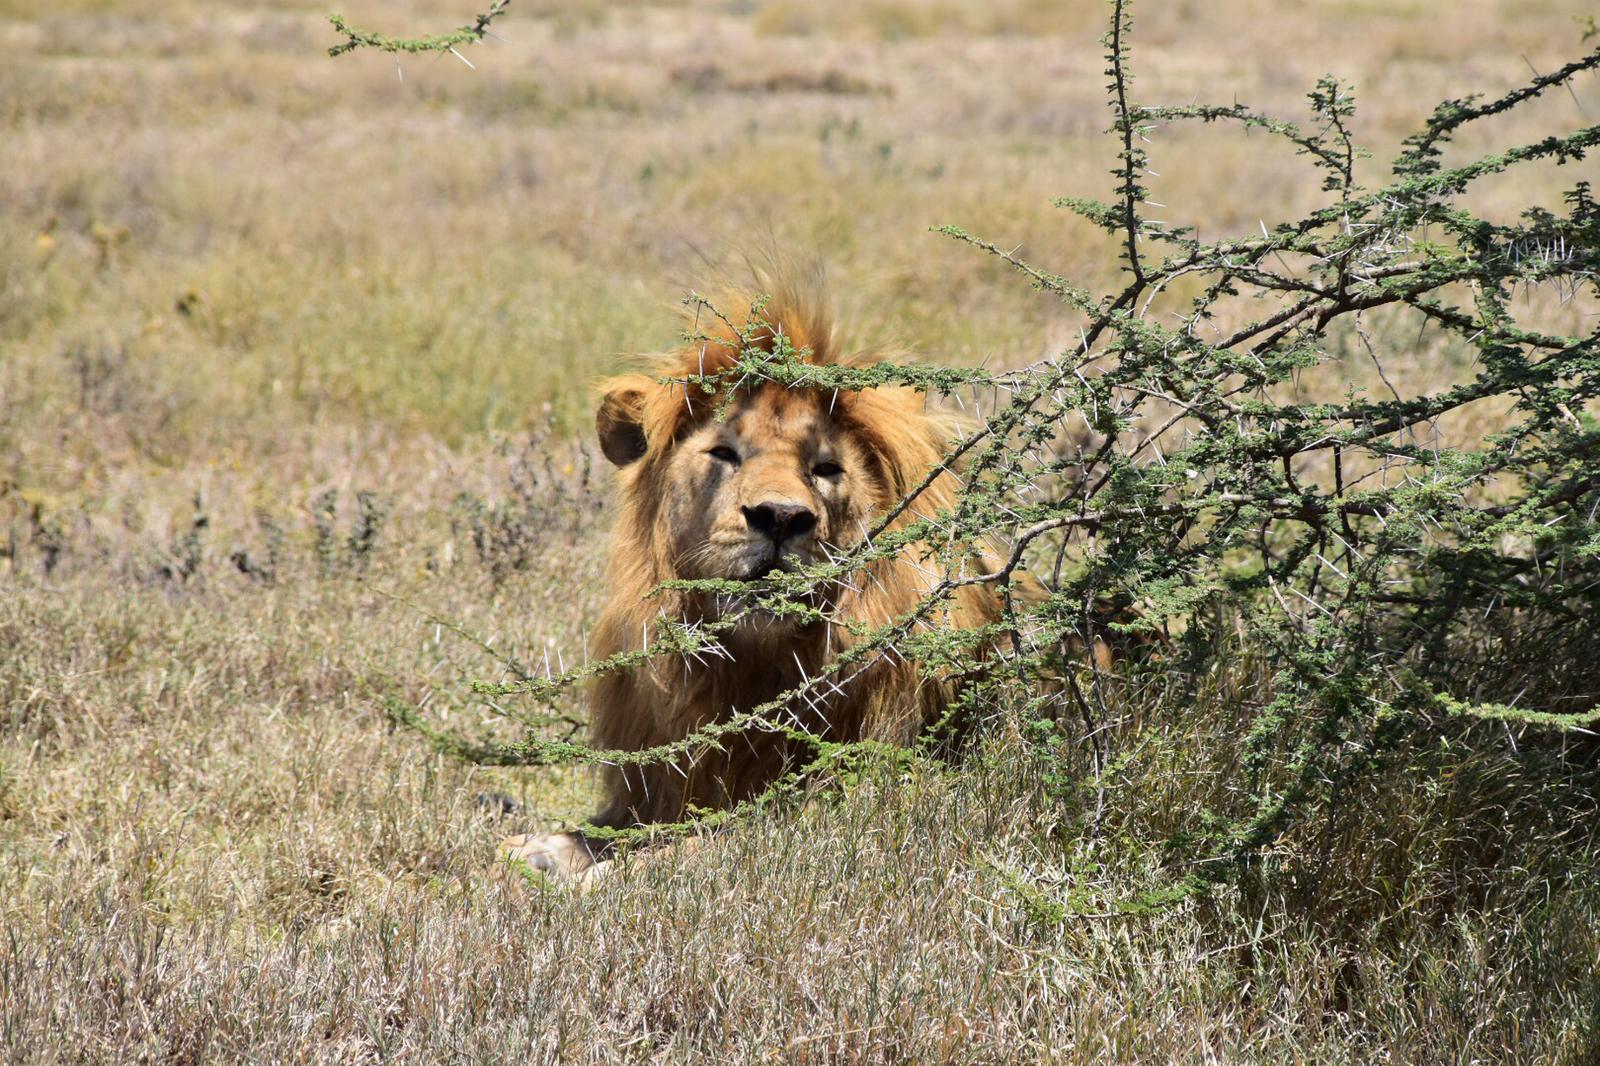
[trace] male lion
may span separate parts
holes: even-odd
[[[935,469],[953,429],[951,423],[926,411],[922,395],[905,387],[880,387],[851,392],[788,387],[768,382],[709,395],[685,376],[719,373],[734,364],[742,342],[770,352],[779,334],[810,364],[856,366],[880,361],[874,353],[841,351],[819,283],[763,278],[766,301],[740,319],[720,319],[710,338],[667,355],[649,371],[608,380],[595,418],[602,452],[616,467],[620,505],[611,543],[613,588],[590,649],[603,657],[642,648],[664,617],[690,622],[718,619],[728,597],[658,589],[668,578],[755,580],[852,546]],[[846,625],[751,612],[719,637],[720,653],[691,659],[668,653],[596,679],[591,688],[593,742],[600,748],[636,750],[680,740],[699,727],[760,706],[785,694],[858,639]],[[805,746],[768,730],[750,730],[678,762],[606,769],[604,802],[592,822],[610,828],[679,821],[690,808],[725,808],[760,792],[806,754]],[[898,656],[874,655],[833,677],[836,686],[789,707],[793,722],[830,739],[910,743],[948,708],[951,684]],[[946,572],[913,548],[815,594],[833,620],[877,626],[908,613]],[[606,855],[605,842],[569,832],[507,839],[506,855],[552,873],[582,876]],[[995,620],[1000,610],[991,584],[963,585],[927,624],[972,628]],[[955,477],[943,472],[918,495],[914,511],[929,515],[954,501]],[[984,572],[981,558],[961,563],[973,574]],[[746,296],[719,305],[756,307]],[[910,508],[890,529],[915,519]]]

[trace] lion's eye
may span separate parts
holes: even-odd
[[[814,465],[812,472],[814,476],[824,478],[832,478],[843,474],[843,467],[838,463],[831,460],[823,460]]]
[[[720,445],[709,449],[708,453],[714,458],[733,465],[738,465],[741,461],[737,451],[727,446]]]

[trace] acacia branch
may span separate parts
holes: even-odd
[[[390,53],[422,54],[432,52],[450,52],[467,62],[456,48],[479,42],[486,36],[492,36],[488,26],[509,7],[510,0],[494,0],[489,9],[476,15],[473,21],[450,33],[419,38],[395,38],[353,28],[338,13],[330,14],[328,18],[336,32],[345,37],[344,41],[328,49],[328,54],[334,58],[364,47]]]

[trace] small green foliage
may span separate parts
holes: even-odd
[[[344,37],[344,41],[328,48],[328,55],[336,57],[361,48],[371,48],[391,53],[421,54],[431,52],[454,52],[459,56],[455,46],[463,46],[478,42],[490,33],[488,26],[508,8],[510,0],[495,0],[487,10],[475,16],[473,21],[450,33],[411,39],[389,37],[375,33],[353,29],[338,13],[328,15],[328,19],[335,31]]]

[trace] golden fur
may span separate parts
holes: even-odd
[[[770,382],[739,390],[717,419],[720,397],[671,378],[725,370],[737,356],[737,326],[750,330],[748,316],[709,330],[711,340],[668,354],[647,371],[606,381],[596,423],[603,451],[616,465],[619,506],[611,544],[611,597],[589,646],[600,657],[639,649],[663,619],[715,619],[724,604],[709,595],[656,591],[671,578],[749,578],[853,544],[936,466],[953,431],[950,422],[927,411],[921,394],[899,386],[840,393],[788,388]],[[816,672],[854,639],[844,626],[750,616],[720,638],[723,653],[691,661],[666,653],[637,668],[601,675],[591,688],[593,743],[600,748],[635,750],[678,740],[697,728],[775,699]],[[807,753],[770,732],[753,731],[724,739],[722,747],[673,764],[608,769],[596,824],[616,827],[680,820],[690,808],[723,808],[756,794]],[[786,710],[807,729],[835,740],[868,738],[906,745],[947,708],[951,686],[898,656],[877,656],[837,676],[838,689],[813,705],[799,702]],[[758,343],[769,352],[779,332],[814,365],[878,363],[881,354],[842,352],[819,285],[763,279],[768,298],[755,321]],[[923,553],[901,553],[825,595],[834,618],[878,626],[911,610],[941,574]],[[582,873],[599,851],[575,833],[509,841],[511,854],[544,869]],[[999,607],[988,585],[965,586],[928,624],[971,627],[994,620]],[[920,494],[913,511],[927,515],[954,502],[956,480],[944,473]],[[719,300],[719,308],[751,307],[748,295]]]

